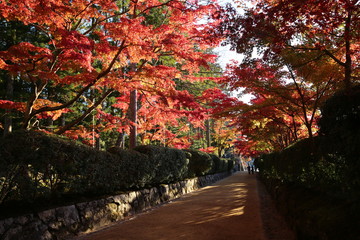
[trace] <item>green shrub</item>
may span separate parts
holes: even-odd
[[[221,159],[219,168],[219,172],[224,172],[228,170],[228,159],[222,158]]]
[[[207,173],[218,173],[228,171],[232,171],[235,165],[235,160],[233,159],[224,158],[220,158],[214,154],[209,154],[210,158],[211,157],[213,164],[212,162],[212,167],[210,171]]]
[[[72,176],[76,174],[76,169],[73,164],[76,157],[72,153],[77,152],[77,147],[74,142],[66,141],[60,138],[46,135],[40,132],[19,131],[9,135],[5,138],[2,138],[0,142],[0,163],[2,167],[0,171],[0,189],[1,197],[0,202],[5,200],[28,199],[31,201],[36,198],[66,192],[66,189],[62,186],[72,180]]]
[[[113,154],[96,150],[87,146],[71,141],[39,132],[17,132],[0,141],[0,163],[3,167],[0,171],[0,186],[1,200],[12,200],[25,199],[29,201],[33,201],[39,198],[59,197],[65,194],[81,194],[85,193],[98,194],[103,194],[134,187],[142,187],[150,180],[146,179],[149,173],[143,173],[150,170],[150,166],[145,166],[140,164],[140,159],[146,164],[147,156],[135,152],[135,156],[129,152],[126,157],[122,158]],[[128,169],[137,169],[132,176],[130,180]],[[136,164],[133,159],[139,160]]]
[[[232,171],[234,169],[235,165],[235,160],[233,159],[228,159],[227,166],[227,171]]]
[[[355,131],[359,131],[360,127],[360,84],[348,90],[341,91],[335,94],[333,97],[329,98],[321,108],[322,117],[319,121],[320,130],[320,134],[342,138],[342,136],[347,137],[350,133],[350,135]]]
[[[183,151],[185,151],[186,155],[189,160],[188,171],[188,175],[189,177],[202,176],[207,174],[210,173],[211,169],[212,169],[213,161],[209,154],[196,150],[187,149]]]
[[[113,191],[120,190],[117,182],[118,166],[118,158],[115,156],[109,153],[82,146],[77,148],[78,151],[76,159],[73,165],[77,170],[73,177],[73,181],[69,182],[67,186],[70,190],[70,193],[79,194],[87,193],[88,194],[97,195],[110,193]]]
[[[154,185],[161,183],[166,183],[173,182],[181,180],[185,178],[187,173],[188,161],[184,152],[180,150],[176,149],[159,146],[144,145],[134,148],[135,151],[139,152],[148,156],[148,160],[150,164],[151,168],[154,172],[154,175],[151,181],[151,184]]]
[[[138,189],[163,183],[175,182],[189,177],[201,176],[210,172],[215,161],[218,171],[224,171],[230,167],[223,161],[214,156],[214,160],[207,154],[203,152],[192,150],[185,151],[157,146],[140,146],[132,150],[124,150],[117,148],[110,148],[108,152],[99,151],[79,143],[61,137],[49,135],[41,132],[19,131],[0,139],[0,204],[3,208],[5,203],[14,202],[14,201],[33,204],[41,202],[45,203],[49,199],[56,201],[60,199],[82,196],[96,197],[106,194],[112,194],[119,191]]]
[[[147,185],[149,185],[155,176],[155,171],[153,166],[149,160],[149,157],[146,155],[134,150],[125,150],[120,148],[112,147],[107,151],[117,156],[116,162],[110,167],[116,169],[113,176],[114,181],[120,190],[130,189],[135,188],[142,188]]]
[[[212,165],[212,169],[211,167],[210,173],[216,173],[221,172],[220,170],[221,160],[217,155],[213,154],[209,154],[213,162]]]
[[[312,139],[304,139],[282,151],[269,154],[263,155],[256,159],[255,164],[260,170],[260,174],[266,179],[274,179],[291,184],[301,185],[301,186],[335,196],[341,196],[356,197],[355,194],[359,195],[360,187],[360,178],[358,173],[360,169],[359,157],[360,151],[358,147],[360,143],[360,134],[354,134],[351,138],[345,139],[341,142],[332,137],[324,136],[319,136]]]

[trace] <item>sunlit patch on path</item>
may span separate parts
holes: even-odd
[[[146,239],[163,240],[174,239],[199,240],[224,239],[265,240],[261,217],[256,177],[242,172],[233,175],[212,185],[189,194],[181,198],[147,213],[142,214],[131,220],[122,222],[104,230],[84,236],[80,237],[79,240],[98,240],[137,239],[142,240]]]

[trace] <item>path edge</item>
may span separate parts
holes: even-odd
[[[184,195],[214,183],[220,180],[230,176],[233,172],[225,172],[188,179],[170,184],[163,184],[152,188],[129,192],[97,200],[70,205],[10,218],[0,220],[0,239],[9,240],[26,240],[30,239],[37,240],[55,240],[69,239],[79,235],[93,232],[112,225],[117,222],[139,214],[157,206],[178,198]]]

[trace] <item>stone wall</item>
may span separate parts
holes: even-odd
[[[0,240],[59,240],[72,238],[80,233],[86,233],[98,230],[100,228],[138,213],[142,212],[155,206],[177,198],[184,194],[188,193],[215,182],[230,175],[230,173],[221,173],[186,180],[176,183],[163,185],[149,189],[145,189],[126,193],[94,201],[75,204],[17,217],[0,220]]]

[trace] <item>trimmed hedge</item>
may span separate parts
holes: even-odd
[[[359,213],[360,215],[360,206],[359,201],[355,200],[347,199],[332,198],[322,192],[309,189],[299,185],[285,183],[278,180],[270,179],[264,182],[268,191],[272,196],[279,212],[285,216],[288,223],[297,235],[297,240],[337,240],[341,239],[352,240],[357,240],[359,237],[357,229],[360,224]]]
[[[133,150],[125,150],[120,148],[112,147],[107,151],[115,155],[118,159],[115,165],[111,166],[108,166],[108,169],[116,168],[118,171],[113,175],[113,179],[116,181],[115,184],[118,185],[118,190],[138,189],[147,186],[151,181],[154,177],[154,172],[153,167],[147,155],[138,152]]]
[[[71,148],[71,146],[67,146],[61,139],[50,137],[45,138],[43,133],[18,132],[8,135],[7,138],[0,142],[0,165],[2,166],[0,170],[0,203],[10,199],[33,199],[39,196],[43,195],[47,196],[53,193],[61,191],[61,184],[70,181],[70,176],[74,175],[75,168],[73,164],[74,162],[71,152],[61,150]]]
[[[235,159],[227,159],[227,168],[223,170],[226,171],[233,171],[235,168]]]
[[[359,216],[360,212],[360,133],[360,85],[346,91],[340,92],[328,100],[322,108],[322,117],[319,122],[320,128],[319,136],[309,139],[302,140],[282,151],[261,156],[255,160],[255,164],[260,170],[260,175],[276,202],[280,210],[284,213],[298,233],[298,239],[359,239],[356,229],[360,224]]]
[[[267,178],[273,178],[285,182],[298,184],[304,187],[336,196],[341,196],[345,195],[350,198],[360,198],[360,108],[360,86],[355,86],[353,89],[338,93],[328,100],[322,108],[322,117],[319,122],[320,126],[320,135],[311,139],[306,139],[302,140],[282,151],[273,153],[259,157],[256,161],[256,165],[259,167],[261,175]]]
[[[255,165],[259,168],[261,176],[265,179],[275,179],[285,183],[294,184],[330,195],[337,197],[339,196],[358,197],[360,188],[359,163],[354,163],[348,159],[340,152],[338,144],[324,137],[320,136],[312,139],[305,139],[282,151],[260,156],[255,161]],[[354,143],[347,142],[350,146]],[[358,159],[359,155],[354,156]]]
[[[201,176],[208,174],[221,173],[219,172],[231,171],[233,170],[236,162],[232,159],[219,158],[216,154],[210,154],[197,150],[189,149],[184,150],[189,161],[188,177]]]
[[[349,158],[345,158],[340,147],[336,145],[336,142],[322,136],[311,139],[306,139],[297,143],[281,152],[278,152],[262,156],[256,160],[255,164],[259,167],[261,178],[274,198],[278,208],[285,215],[289,222],[296,231],[298,240],[317,239],[326,239],[330,240],[345,239],[358,239],[358,235],[353,232],[360,223],[359,217],[360,211],[360,187],[359,164],[354,164]],[[350,146],[355,143],[347,142]],[[359,157],[359,154],[353,157]]]
[[[169,183],[179,181],[185,179],[187,175],[188,169],[188,165],[189,161],[183,151],[176,149],[159,146],[139,146],[134,149],[136,151],[146,155],[148,158],[149,164],[153,170],[153,176],[151,182],[154,186],[162,183]]]
[[[188,177],[202,176],[207,174],[210,173],[211,169],[212,169],[213,161],[209,154],[196,150],[191,149],[187,149],[183,151],[185,152],[186,156],[189,160],[188,171]]]
[[[322,116],[318,123],[320,127],[320,134],[330,136],[347,136],[352,134],[354,130],[358,130],[360,121],[360,84],[348,90],[341,91],[335,94],[333,97],[329,98],[321,108]]]
[[[212,165],[212,169],[211,167],[210,173],[214,173],[221,172],[221,169],[222,161],[217,155],[213,154],[209,154],[209,155],[211,158],[213,162]]]
[[[5,138],[0,138],[0,208],[4,203],[19,202],[26,204],[40,204],[45,203],[49,200],[57,202],[64,198],[75,199],[82,196],[93,197],[116,193],[120,191],[134,190],[166,183],[170,183],[182,180],[188,177],[201,176],[210,173],[222,172],[228,170],[229,165],[227,161],[220,160],[215,156],[211,157],[206,153],[193,150],[185,151],[157,146],[139,146],[132,150],[125,150],[117,148],[110,148],[108,152],[99,151],[74,141],[40,132],[19,131],[10,134]],[[217,168],[211,168],[216,160]]]
[[[104,193],[116,190],[116,185],[112,184],[114,175],[119,170],[110,166],[116,166],[118,159],[109,153],[97,151],[84,145],[40,132],[34,132],[20,131],[9,135],[0,141],[0,165],[2,166],[0,170],[0,203],[12,200],[23,200],[32,202],[39,198],[55,198],[65,194],[81,194],[89,192]]]

